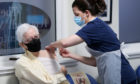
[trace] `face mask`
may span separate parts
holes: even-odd
[[[41,48],[41,44],[40,39],[32,39],[32,41],[28,42],[30,43],[24,44],[29,48],[27,49],[31,52],[36,52],[40,50]]]
[[[79,16],[75,16],[74,19],[75,23],[80,26],[84,25],[85,24],[85,20],[81,20],[83,19]]]

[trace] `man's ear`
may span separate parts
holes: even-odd
[[[27,46],[26,47],[24,43],[19,43],[20,46],[25,49],[28,49]]]

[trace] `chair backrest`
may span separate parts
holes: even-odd
[[[136,70],[137,80],[138,80],[138,84],[140,84],[140,65]]]

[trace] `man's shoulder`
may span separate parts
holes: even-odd
[[[15,66],[16,67],[21,66],[25,66],[28,62],[27,63],[28,59],[28,58],[23,55],[16,61]]]
[[[42,50],[40,51],[42,56],[45,57],[55,59],[56,57],[55,53],[53,54],[49,52],[46,50]]]

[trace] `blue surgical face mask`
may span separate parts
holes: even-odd
[[[75,16],[74,19],[75,23],[80,26],[84,25],[85,24],[85,20],[81,20],[83,19],[79,16]]]

